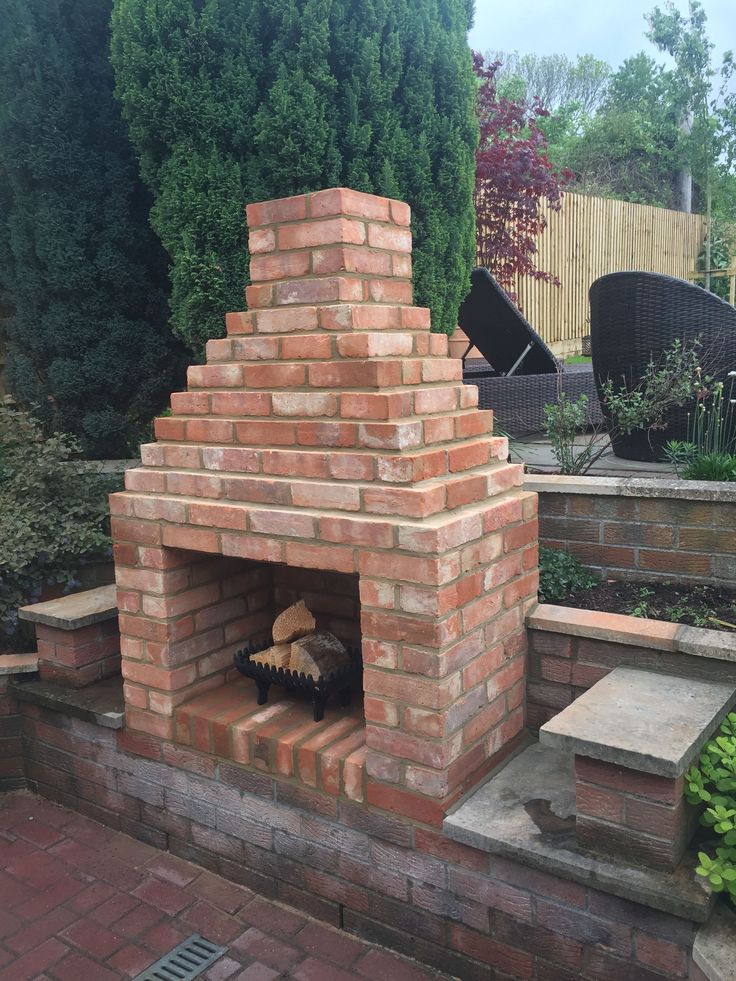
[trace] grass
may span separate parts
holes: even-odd
[[[592,358],[587,356],[579,355],[575,355],[564,358],[564,363],[568,365],[592,364]]]

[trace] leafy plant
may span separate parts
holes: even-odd
[[[586,432],[588,398],[584,393],[572,401],[562,389],[562,375],[558,380],[558,403],[545,406],[545,430],[562,473],[574,475],[586,473],[608,449],[609,441],[619,435],[627,435],[635,429],[657,429],[663,426],[663,417],[669,409],[683,405],[703,389],[702,373],[698,362],[697,343],[687,346],[677,340],[656,359],[652,358],[639,382],[629,388],[625,385],[617,387],[608,378],[601,387],[601,402],[610,419],[609,426],[597,425]]]
[[[704,807],[699,821],[703,826],[712,830],[717,837],[713,855],[704,851],[698,852],[699,864],[695,872],[706,879],[714,892],[727,894],[736,905],[736,713],[731,712],[720,726],[720,734],[707,743],[699,761],[699,767],[693,767],[685,774],[685,796],[690,803]]]
[[[539,599],[543,602],[553,602],[562,600],[574,593],[592,588],[598,581],[595,576],[568,552],[541,547],[539,555],[540,572]]]
[[[703,387],[697,394],[697,401],[692,412],[688,414],[688,441],[671,440],[666,444],[665,455],[679,476],[691,480],[709,480],[732,481],[736,478],[734,471],[736,464],[736,420],[734,390],[736,371],[731,371],[726,383],[720,381],[712,384],[710,379],[704,379]]]
[[[637,601],[629,611],[629,615],[640,618],[652,618],[658,616],[658,611],[651,605],[650,600],[655,594],[654,590],[644,586],[639,588]]]
[[[684,469],[682,476],[687,480],[696,480],[732,482],[736,481],[736,455],[720,453],[711,453],[698,456]]]
[[[0,405],[0,592],[0,628],[9,636],[16,630],[18,607],[38,600],[44,586],[62,583],[73,589],[79,571],[85,563],[111,553],[107,493],[117,488],[118,480],[89,467],[83,468],[73,462],[80,452],[80,445],[72,436],[57,434],[44,439],[39,424],[23,414]]]

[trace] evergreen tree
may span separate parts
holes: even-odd
[[[167,260],[147,221],[151,199],[137,176],[137,167],[114,94],[109,55],[109,4],[102,0],[3,0],[0,33],[0,174],[2,178],[0,252],[0,290],[14,311],[5,326],[10,388],[21,407],[32,410],[47,428],[75,433],[88,456],[121,456],[130,452],[141,432],[177,383],[183,368],[183,350],[168,329]]]
[[[152,223],[172,260],[172,320],[175,331],[197,352],[208,338],[222,333],[222,311],[242,307],[248,265],[243,204],[340,185],[408,200],[413,212],[416,301],[431,306],[435,327],[452,330],[474,257],[473,174],[477,127],[474,111],[475,86],[466,35],[472,16],[472,0],[114,0],[112,56],[119,96],[145,180],[155,195]]]

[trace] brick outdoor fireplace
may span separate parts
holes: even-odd
[[[188,391],[172,395],[172,415],[156,420],[156,443],[142,447],[142,466],[127,473],[126,491],[111,497],[128,728],[265,768],[276,766],[282,747],[319,742],[320,726],[344,725],[337,755],[346,792],[363,780],[367,802],[419,818],[446,805],[508,749],[524,728],[525,644],[524,613],[537,590],[536,495],[520,491],[521,467],[507,463],[507,441],[492,435],[492,413],[477,410],[477,389],[463,385],[461,362],[447,358],[447,337],[429,332],[429,310],[412,307],[410,213],[406,204],[344,189],[332,190],[248,206],[252,285],[246,290],[248,312],[227,314],[227,338],[207,343],[207,364],[189,368]],[[261,709],[254,705],[254,682],[236,678],[232,654],[247,642],[266,639],[275,613],[301,594],[317,604],[315,611],[344,640],[362,643],[364,699],[347,711],[331,706],[323,723],[312,724],[285,692]]]

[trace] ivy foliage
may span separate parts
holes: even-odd
[[[107,494],[118,487],[119,479],[95,471],[93,464],[84,468],[72,462],[80,453],[80,444],[72,437],[57,433],[45,439],[37,422],[6,406],[0,406],[0,589],[0,630],[11,635],[17,628],[17,607],[39,600],[43,586],[62,583],[73,589],[76,577],[85,563],[110,554],[109,516]]]
[[[126,456],[136,444],[141,431],[164,402],[183,370],[183,351],[168,329],[166,257],[148,225],[149,197],[137,175],[137,167],[114,94],[108,54],[111,0],[4,0],[0,44],[0,203],[5,233],[0,236],[0,293],[6,294],[13,313],[5,327],[9,385],[21,407],[32,409],[48,433],[58,429],[73,433],[90,456]]]
[[[572,594],[590,589],[599,582],[594,575],[587,569],[569,552],[540,546],[539,556],[540,572],[539,595],[540,602],[552,603],[569,598]]]
[[[720,726],[720,734],[707,743],[699,762],[699,767],[693,767],[685,774],[685,794],[688,802],[702,807],[700,823],[715,835],[713,855],[703,851],[698,854],[699,862],[696,873],[707,880],[714,892],[727,894],[736,905],[736,713],[731,712]]]
[[[114,0],[112,50],[117,92],[145,181],[155,197],[151,221],[172,261],[172,326],[191,349],[199,354],[206,339],[223,334],[222,311],[242,308],[248,265],[244,204],[341,185],[407,200],[413,211],[415,297],[418,303],[431,306],[435,328],[452,331],[474,257],[473,174],[478,131],[474,108],[476,90],[466,36],[472,18],[473,0],[208,0]]]

